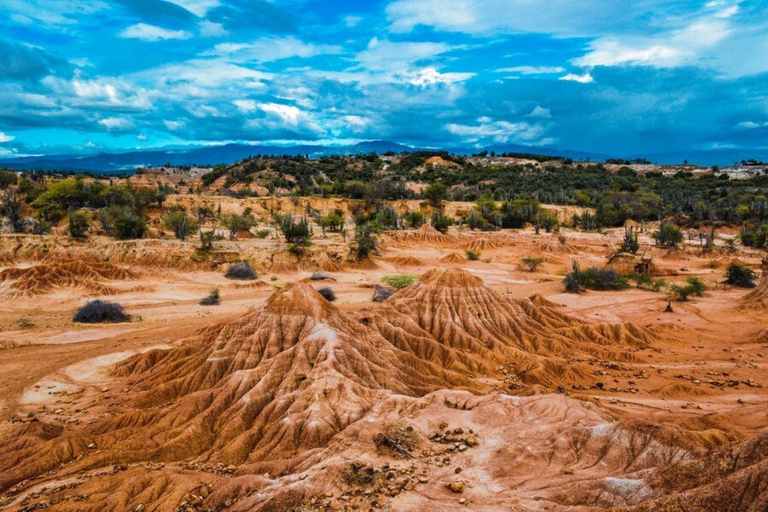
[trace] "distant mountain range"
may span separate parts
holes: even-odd
[[[190,147],[172,147],[158,149],[84,155],[71,154],[38,156],[0,159],[0,166],[18,170],[71,171],[98,173],[133,173],[137,168],[170,165],[207,165],[230,164],[255,155],[308,155],[311,159],[323,156],[394,152],[399,153],[433,149],[417,148],[389,141],[363,141],[354,145],[326,146],[317,145],[267,146],[242,144]],[[725,166],[746,159],[768,160],[768,152],[756,155],[751,151],[724,150],[678,152],[639,156],[655,163],[678,164],[687,161],[692,164]],[[543,147],[516,145],[499,145],[486,148],[497,153],[524,153],[571,158],[578,161],[604,161],[615,156]],[[482,151],[476,148],[470,149],[453,147],[444,150],[454,154],[469,155]]]

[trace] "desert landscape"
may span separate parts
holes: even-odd
[[[768,0],[325,0],[0,0],[0,512],[768,512]]]
[[[484,196],[472,201],[451,201],[443,187],[413,185],[422,198],[391,200],[269,194],[265,175],[255,175],[247,197],[222,193],[241,163],[218,173],[159,170],[118,179],[47,177],[34,201],[19,201],[23,226],[52,220],[47,235],[21,231],[0,236],[0,508],[11,510],[559,510],[766,510],[768,502],[768,395],[765,388],[768,342],[768,281],[761,281],[766,255],[737,224],[703,224],[685,236],[670,217],[660,222],[626,220],[618,227],[590,225],[605,214],[587,206],[526,203],[515,208]],[[141,211],[146,223],[143,236],[122,236],[108,207],[71,209],[71,187],[95,194],[166,190]],[[29,186],[23,172],[5,191],[5,205]],[[616,177],[617,171],[600,168],[589,171]]]

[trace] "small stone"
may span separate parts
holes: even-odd
[[[419,477],[418,479],[419,483],[420,483],[424,484],[429,482],[428,478],[424,477]]]
[[[451,492],[456,493],[462,493],[464,488],[464,484],[461,482],[451,482],[453,483],[447,484],[447,487]]]
[[[458,504],[462,504],[462,505],[466,503],[466,499],[464,498],[460,498],[458,502],[460,503]]]
[[[458,448],[459,452],[462,452],[468,449],[467,445],[463,444],[461,444]]]

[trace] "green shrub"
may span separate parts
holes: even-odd
[[[234,239],[238,232],[248,230],[256,225],[256,220],[251,213],[243,213],[242,215],[232,214],[227,214],[221,217],[221,225],[228,229],[230,235],[230,239]]]
[[[450,226],[454,224],[454,219],[446,215],[443,212],[439,211],[433,213],[431,220],[432,227],[443,234],[447,232]]]
[[[13,185],[16,185],[18,180],[16,173],[12,171],[0,170],[0,190],[4,190],[8,188]]]
[[[413,275],[401,274],[402,275],[384,276],[380,280],[387,285],[397,290],[399,290],[411,285],[416,281],[417,277]]]
[[[200,305],[207,306],[216,305],[220,305],[220,288],[215,288],[205,297],[200,301]]]
[[[90,227],[90,218],[84,211],[70,211],[68,218],[68,231],[70,236],[76,238],[84,238]]]
[[[146,231],[146,219],[141,215],[135,212],[131,208],[124,206],[110,206],[99,211],[98,216],[99,221],[104,229],[112,236],[121,240],[135,239],[142,238]]]
[[[572,272],[566,275],[564,282],[566,287],[566,291],[576,293],[584,289],[603,290],[621,290],[629,287],[628,280],[612,269],[600,269],[596,267],[591,267],[582,271],[577,263],[574,263]]]
[[[665,222],[660,223],[659,230],[653,233],[652,237],[656,242],[657,245],[669,248],[674,248],[683,242],[684,237],[680,228],[674,224]]]
[[[526,257],[521,260],[521,265],[525,267],[527,271],[532,273],[536,271],[540,266],[543,262],[543,258]]]
[[[344,228],[345,220],[343,209],[335,209],[319,219],[318,223],[322,228],[331,232],[340,232]]]
[[[696,277],[692,276],[687,278],[685,284],[674,284],[670,286],[670,297],[675,300],[683,302],[688,300],[690,296],[699,297],[703,297],[706,287],[702,280]]]
[[[426,217],[425,213],[419,210],[414,211],[409,211],[403,214],[403,219],[407,224],[411,228],[416,229],[422,226],[426,221]]]
[[[480,253],[476,253],[470,250],[465,250],[465,253],[468,260],[472,261],[476,261],[480,259]]]
[[[756,277],[756,273],[751,269],[737,262],[731,262],[726,269],[726,282],[731,285],[746,288],[754,288],[755,286],[754,280]]]
[[[255,236],[259,239],[263,239],[267,238],[270,233],[270,229],[261,229],[256,232]]]
[[[165,227],[173,231],[177,239],[184,241],[191,234],[198,230],[199,224],[196,220],[189,216],[182,210],[174,210],[166,215],[163,220],[163,223]]]
[[[658,292],[663,288],[667,286],[666,280],[660,278],[656,279],[649,274],[632,274],[629,279],[633,280],[636,284],[637,288],[642,289],[654,291]]]

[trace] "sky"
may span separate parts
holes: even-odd
[[[0,157],[64,153],[117,151],[187,144],[202,145],[232,142],[333,144],[382,139],[423,147],[479,147],[510,144],[551,147],[624,156],[697,149],[768,149],[768,0],[665,1],[661,0],[322,0],[0,0]]]

